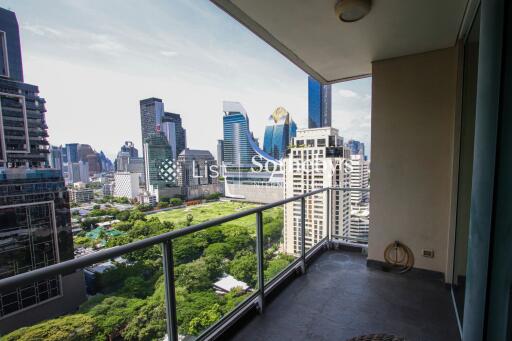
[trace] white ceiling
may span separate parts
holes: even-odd
[[[459,37],[467,5],[472,0],[373,0],[371,12],[359,22],[345,23],[337,19],[334,9],[337,0],[211,0],[282,53],[306,72],[323,82],[332,82],[359,77],[371,74],[371,62],[374,61],[449,47],[454,45]]]

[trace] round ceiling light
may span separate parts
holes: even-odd
[[[357,21],[361,19],[368,14],[371,8],[371,0],[339,0],[335,7],[335,11],[337,16],[341,21],[346,22],[353,22]]]

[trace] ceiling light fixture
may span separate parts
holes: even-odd
[[[344,22],[353,22],[357,21],[361,19],[368,14],[371,8],[371,0],[341,0],[336,3],[335,10],[336,14],[339,19]]]

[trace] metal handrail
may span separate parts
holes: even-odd
[[[263,231],[262,212],[266,210],[292,202],[301,200],[301,255],[300,259],[302,272],[306,272],[305,227],[305,198],[327,191],[333,190],[369,192],[370,189],[326,187],[264,205],[260,206],[191,226],[172,231],[156,236],[99,251],[92,254],[58,263],[42,268],[19,274],[0,280],[0,291],[8,291],[52,276],[68,274],[103,261],[110,260],[125,254],[159,244],[162,248],[165,286],[165,298],[167,317],[167,330],[170,341],[178,341],[176,314],[176,307],[174,281],[174,264],[172,246],[172,241],[177,238],[250,215],[256,214],[257,232],[256,236],[258,267],[258,304],[260,312],[263,312],[265,289],[263,274]],[[328,203],[332,199],[329,195]]]

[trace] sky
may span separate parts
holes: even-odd
[[[307,75],[275,50],[207,0],[46,0],[0,0],[0,6],[16,12],[20,28],[25,82],[38,85],[41,97],[45,98],[50,144],[57,145],[74,142],[91,144],[97,151],[103,150],[110,158],[114,158],[124,141],[131,140],[141,152],[141,140],[139,100],[150,97],[158,97],[164,101],[165,110],[181,114],[189,148],[210,150],[215,157],[217,140],[222,138],[222,100],[242,102],[249,115],[250,128],[262,144],[264,129],[269,116],[279,106],[286,108],[300,128],[307,128]],[[332,88],[332,124],[346,140],[353,138],[364,142],[369,153],[370,130],[371,78],[336,84]]]

